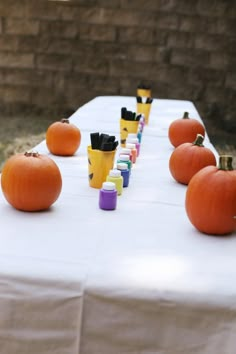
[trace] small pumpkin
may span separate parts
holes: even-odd
[[[55,122],[50,125],[47,130],[46,135],[46,144],[50,152],[55,155],[64,156],[71,156],[77,151],[80,146],[81,140],[81,133],[79,128],[75,124],[70,123],[69,119],[63,118],[61,121]]]
[[[62,180],[60,170],[54,161],[46,155],[40,154],[33,152],[28,152],[14,155],[6,161],[3,167],[1,177],[1,186],[3,194],[8,202],[17,209],[24,211],[39,211],[48,209],[59,197],[62,187]]]
[[[174,147],[180,146],[179,145],[187,142],[192,143],[196,137],[197,134],[201,134],[201,135],[205,136],[205,128],[202,123],[197,120],[198,119],[190,118],[188,112],[184,112],[183,118],[179,118],[173,121],[169,126],[168,132],[168,136],[169,140]]]
[[[192,177],[201,169],[209,165],[216,166],[216,159],[214,153],[203,145],[204,138],[201,134],[197,134],[196,140],[192,143],[184,143],[178,146],[172,153],[169,160],[169,169],[171,174],[176,181],[183,184],[187,185]]]
[[[232,233],[236,230],[236,170],[233,170],[232,163],[232,156],[224,155],[219,157],[219,166],[207,166],[202,169],[193,176],[188,185],[186,191],[185,206],[186,212],[189,219],[193,226],[201,232],[212,235],[224,235]]]

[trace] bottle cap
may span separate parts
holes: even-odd
[[[119,156],[120,160],[125,161],[129,161],[130,160],[129,156],[124,154],[120,154]]]
[[[102,189],[107,190],[115,190],[116,188],[116,187],[115,183],[111,182],[103,182],[102,187]]]
[[[120,177],[121,175],[121,171],[117,169],[113,169],[109,171],[109,176],[114,177]]]
[[[131,150],[136,148],[136,145],[133,143],[126,143],[126,147],[130,149],[131,149]]]
[[[131,151],[131,148],[128,148],[126,144],[126,148],[121,148],[120,153],[121,154],[126,154],[130,155]]]
[[[135,138],[131,138],[126,140],[127,144],[128,143],[136,144],[140,142],[139,141],[137,137]]]
[[[121,163],[117,163],[117,169],[122,170],[127,170],[127,164],[125,163],[119,162]]]

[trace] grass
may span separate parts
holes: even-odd
[[[1,116],[0,119],[1,128],[0,131],[0,171],[3,164],[7,158],[14,154],[18,152],[24,152],[32,148],[45,138],[45,133],[49,125],[58,119],[56,117],[46,116],[41,116],[19,115],[15,116],[11,115],[12,116]]]

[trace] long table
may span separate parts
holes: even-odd
[[[98,131],[119,137],[119,123],[122,107],[136,111],[136,98],[124,96],[99,96],[81,107],[70,117],[70,121],[80,128],[82,135],[81,147],[73,157],[54,156],[49,153],[44,140],[34,148],[37,152],[48,155],[57,163],[63,178],[62,192],[58,200],[48,211],[35,213],[20,212],[11,207],[0,193],[0,354],[195,354],[234,354],[236,346],[235,332],[236,328],[236,238],[232,235],[224,238],[204,235],[197,231],[188,220],[184,206],[186,187],[176,182],[170,174],[168,164],[173,148],[168,139],[168,126],[174,119],[182,117],[184,111],[188,111],[190,116],[202,121],[193,103],[189,101],[153,99],[149,125],[145,127],[142,139],[140,155],[132,170],[130,184],[118,198],[117,209],[111,212],[102,211],[98,206],[99,190],[88,186],[87,146],[90,142],[90,133]],[[218,159],[217,152],[206,134],[204,144],[212,150]]]

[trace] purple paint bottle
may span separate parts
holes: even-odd
[[[112,210],[116,209],[117,201],[117,192],[116,188],[115,183],[111,182],[103,182],[102,187],[99,192],[99,205],[100,209],[107,210]]]
[[[139,121],[139,128],[142,133],[145,125],[145,115],[144,117],[143,113]]]

